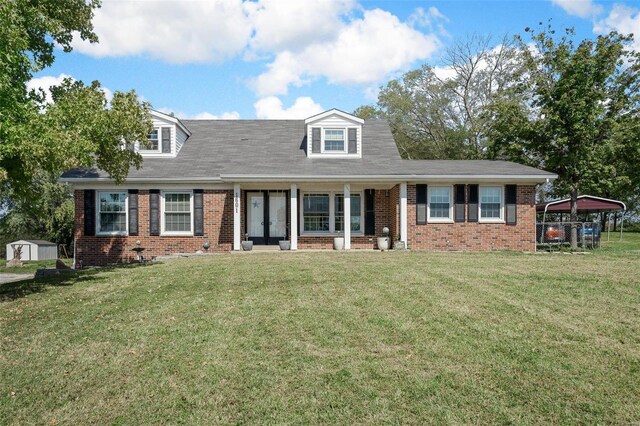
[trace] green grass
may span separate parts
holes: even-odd
[[[35,273],[38,269],[47,268],[55,268],[56,264],[56,260],[44,260],[40,261],[23,261],[23,267],[6,267],[7,262],[0,261],[0,273]],[[67,265],[71,265],[73,259],[62,259]]]
[[[375,423],[635,424],[640,420],[640,235],[626,235],[623,243],[612,242],[590,255],[497,253],[331,252],[234,254],[176,260],[162,264],[81,272],[75,276],[0,286],[0,424],[56,424]]]

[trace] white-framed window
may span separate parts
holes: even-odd
[[[502,186],[479,186],[479,220],[487,222],[496,221],[503,221],[503,190]]]
[[[436,186],[428,185],[428,192],[427,217],[428,222],[453,222],[453,190],[451,186]]]
[[[161,152],[161,146],[160,141],[161,139],[162,127],[156,127],[148,134],[148,144],[146,145],[140,144],[140,151],[145,152],[150,152],[157,153]]]
[[[351,207],[351,231],[355,233],[359,233],[363,231],[362,220],[362,198],[360,193],[356,193],[350,195]],[[335,232],[344,232],[344,195],[341,193],[335,195],[334,199],[335,201]]]
[[[303,207],[300,213],[300,222],[303,224],[302,229],[302,234],[334,234],[344,232],[344,196],[342,192],[322,191],[324,192],[310,192],[302,194],[302,199]],[[364,206],[362,193],[358,192],[352,192],[350,196],[351,202],[351,229],[353,234],[362,234],[364,231]]]
[[[96,234],[101,235],[126,235],[128,231],[128,222],[127,217],[128,205],[127,192],[123,191],[98,191],[96,195],[97,199],[96,218]]]
[[[330,232],[330,193],[309,193],[303,195],[303,207],[302,211],[303,217],[303,232],[318,233],[326,233]]]
[[[344,153],[347,151],[346,134],[346,130],[343,128],[323,128],[322,152],[331,153]]]
[[[191,191],[166,191],[162,193],[162,235],[193,235],[193,195]]]

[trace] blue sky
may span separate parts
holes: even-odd
[[[449,0],[433,1],[283,0],[104,0],[102,9],[98,10],[93,24],[101,41],[97,46],[77,41],[71,54],[59,51],[54,66],[35,75],[29,87],[48,87],[67,75],[87,83],[98,79],[109,92],[134,89],[155,108],[187,118],[302,118],[333,107],[350,111],[361,105],[375,102],[377,89],[391,79],[424,63],[437,66],[447,46],[472,34],[493,35],[497,44],[504,33],[515,34],[551,18],[556,28],[575,27],[579,36],[585,38],[613,29],[626,33],[640,33],[640,1],[609,2],[594,0],[476,1]],[[634,46],[640,50],[640,41]]]

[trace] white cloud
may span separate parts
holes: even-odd
[[[622,34],[634,34],[634,42],[633,46],[636,51],[640,51],[640,10],[620,4],[615,4],[607,17],[597,22],[594,27],[594,33],[603,34],[612,31],[616,31]]]
[[[241,0],[179,1],[143,0],[139,1],[126,1],[104,0],[101,8],[96,10],[93,23],[100,42],[94,45],[77,39],[73,46],[79,51],[95,57],[116,56],[128,56],[146,54],[154,58],[173,63],[204,62],[219,60],[235,55],[244,49],[251,35],[251,25],[244,10]]]
[[[554,4],[562,8],[566,12],[571,15],[576,16],[583,18],[588,18],[600,14],[603,10],[601,6],[594,3],[593,0],[551,0],[553,4]]]
[[[439,42],[436,36],[425,34],[400,21],[394,14],[378,9],[365,11],[362,19],[353,20],[339,32],[334,41],[312,44],[300,52],[285,51],[278,54],[273,62],[268,65],[268,70],[255,79],[254,86],[259,96],[286,94],[289,84],[300,86],[309,78],[326,77],[330,83],[343,84],[368,84],[380,81],[394,71],[402,70],[417,60],[424,60],[437,50]]]
[[[432,6],[425,10],[423,7],[418,7],[408,19],[408,23],[413,26],[419,26],[428,28],[431,31],[437,30],[442,36],[449,36],[448,32],[445,29],[443,24],[449,22],[449,19],[435,7]]]
[[[65,79],[69,78],[74,81],[77,80],[69,75],[62,73],[57,76],[45,76],[34,78],[27,82],[26,85],[28,91],[35,89],[36,90],[42,89],[45,94],[45,102],[49,104],[53,102],[50,90],[51,86],[59,86]],[[101,87],[101,89],[105,95],[107,102],[111,101],[113,97],[113,92],[109,89],[105,87]]]
[[[298,97],[295,101],[293,105],[288,108],[284,108],[281,100],[274,96],[268,96],[257,101],[254,105],[256,113],[256,117],[260,119],[304,119],[324,111],[324,109],[310,97]]]
[[[244,2],[245,8],[254,27],[255,32],[250,43],[252,49],[263,51],[299,50],[312,43],[330,39],[340,30],[343,25],[342,16],[354,9],[357,5],[356,0],[259,0],[255,2]]]

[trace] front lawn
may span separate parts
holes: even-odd
[[[0,286],[0,424],[61,424],[368,423],[610,423],[633,424],[640,422],[640,235],[625,235],[625,252],[614,241],[593,255],[495,253],[325,252],[231,254],[169,261],[163,264],[82,272],[74,276]]]

